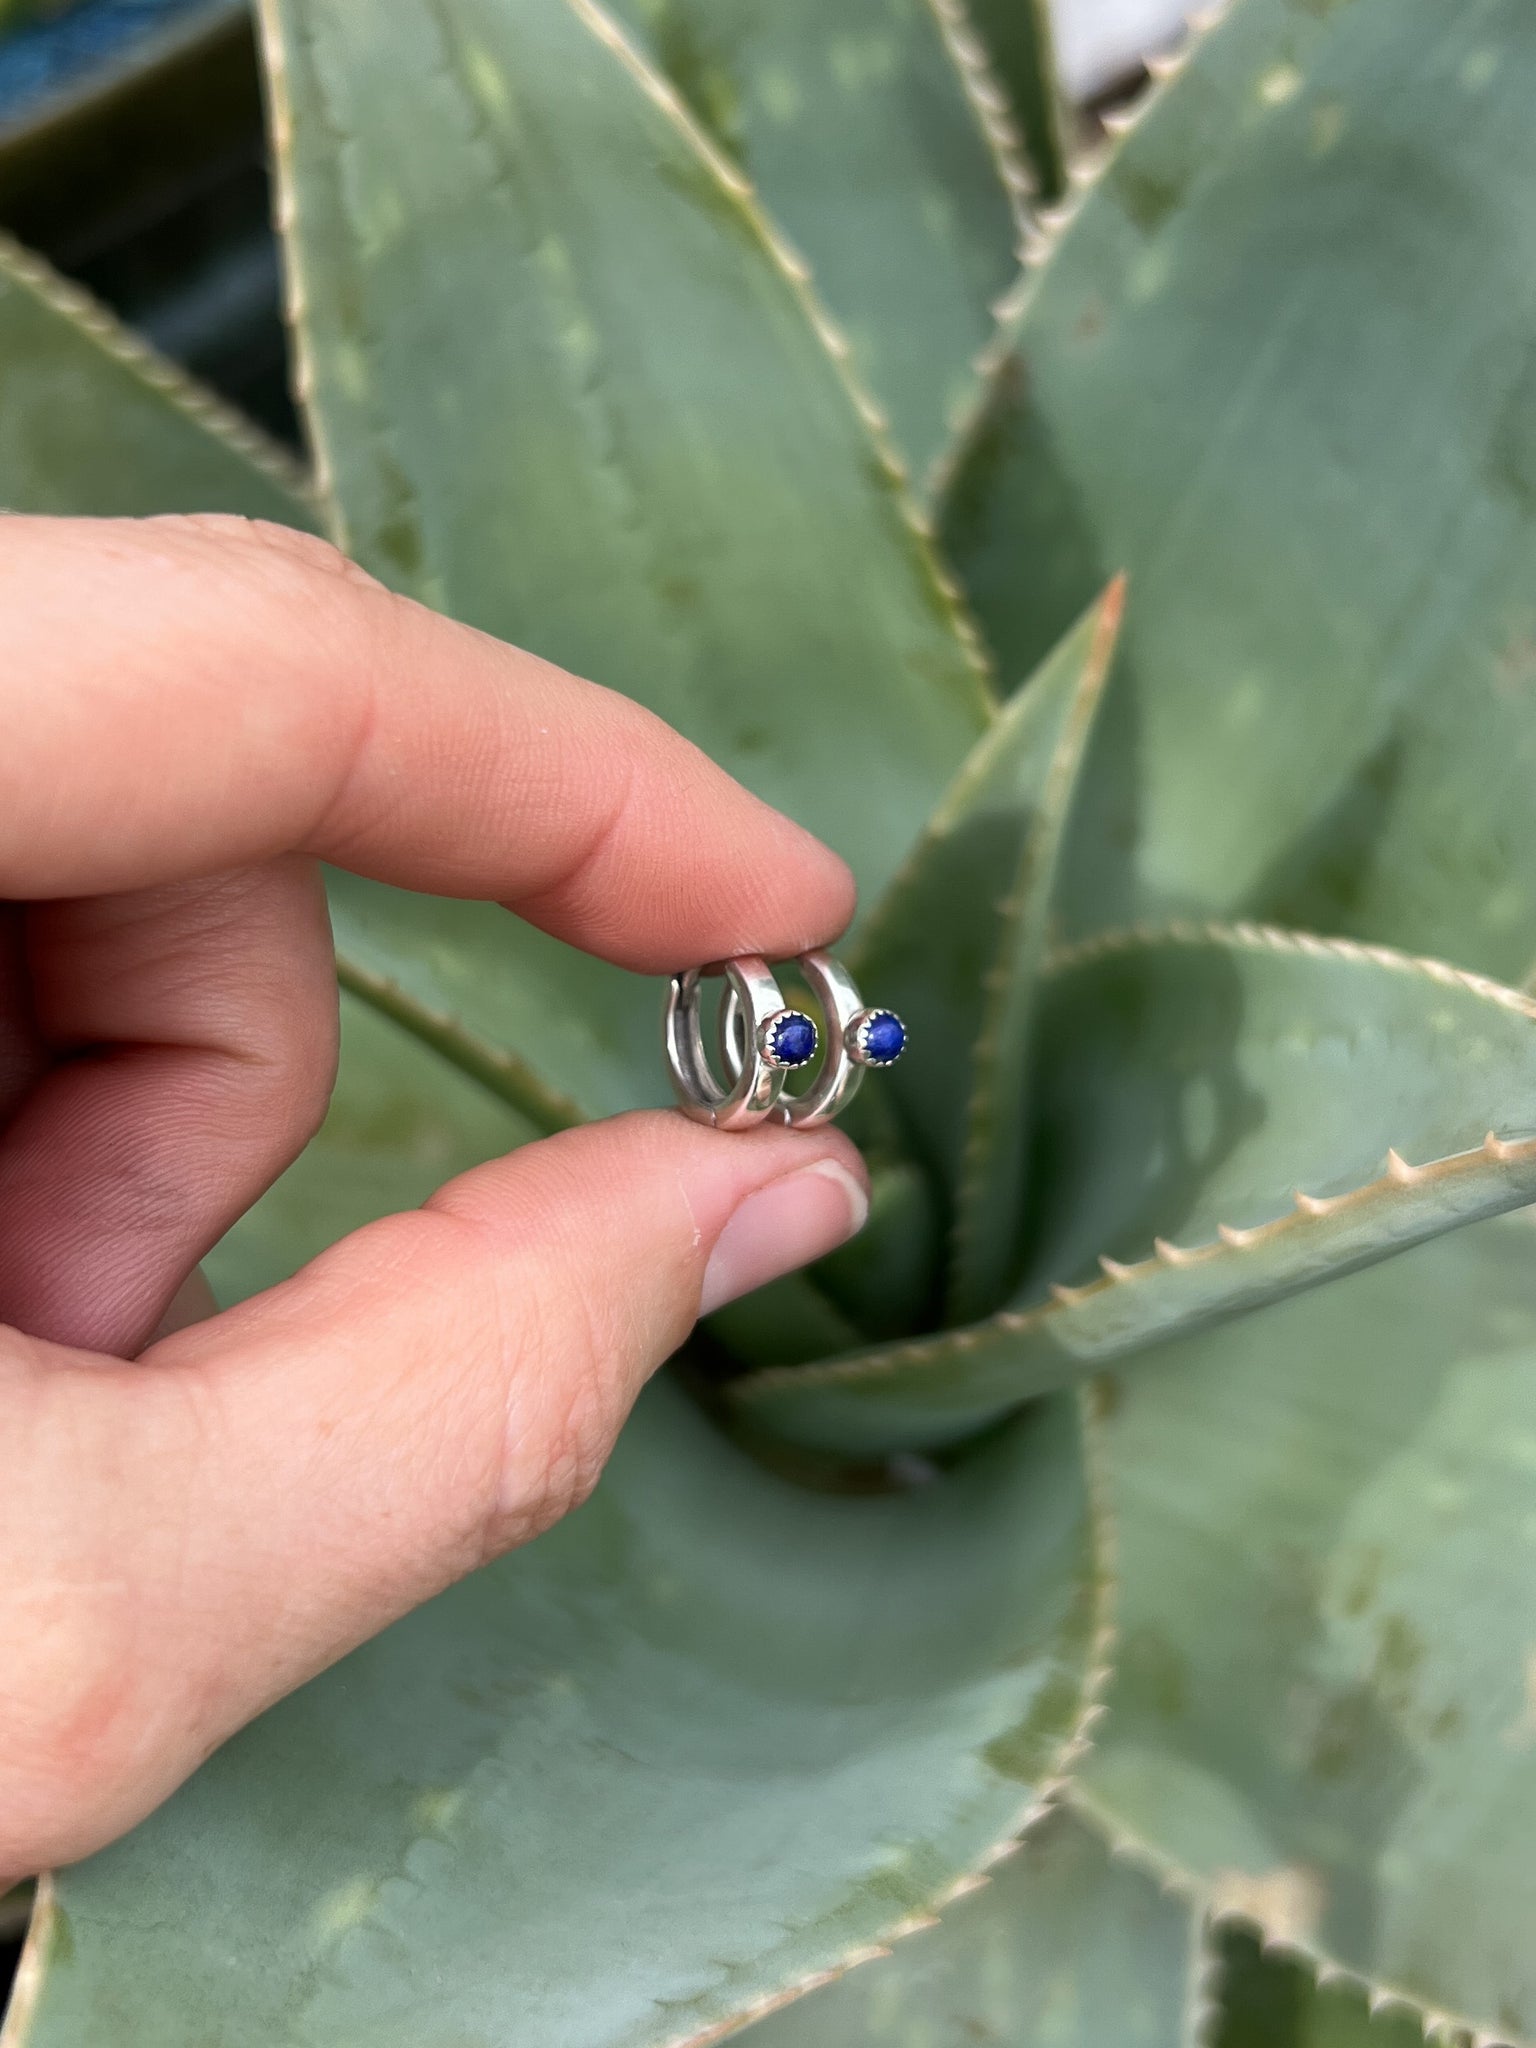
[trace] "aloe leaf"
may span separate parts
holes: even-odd
[[[496,905],[415,895],[345,873],[332,873],[326,880],[338,950],[353,988],[505,1097],[544,1131],[637,1106],[655,1106],[671,1099],[660,1057],[661,985],[621,971],[548,937]]]
[[[221,510],[313,528],[316,511],[298,466],[254,429],[32,256],[0,237],[0,369],[7,400],[0,412],[0,502],[12,510],[102,516]],[[656,991],[525,926],[497,907],[418,897],[339,873],[328,881],[344,979],[526,1113],[541,1131],[662,1097],[655,1052]],[[512,1046],[535,1053],[536,1070]]]
[[[292,305],[306,402],[340,539],[365,565],[445,610],[647,702],[753,787],[839,846],[868,888],[880,885],[985,718],[985,689],[961,618],[835,357],[838,345],[731,168],[590,0],[487,1],[402,0],[382,11],[331,0],[268,0],[263,9]],[[864,800],[847,801],[855,764]]]
[[[937,1204],[929,1178],[908,1161],[884,1162],[877,1159],[871,1166],[870,1211],[865,1230],[811,1269],[821,1289],[855,1321],[865,1336],[894,1336],[925,1325],[937,1309],[941,1239]]]
[[[1023,1188],[1023,1099],[1026,1048],[1060,845],[1077,770],[1107,671],[1120,615],[1122,590],[1114,585],[1062,640],[973,750],[867,924],[854,962],[861,985],[872,1000],[898,1009],[909,1029],[908,1050],[879,1086],[893,1098],[925,1168],[954,1203],[953,1289],[963,1314],[991,1287],[994,1305],[1017,1247]]]
[[[871,1500],[808,1494],[765,1473],[725,1443],[670,1383],[645,1396],[593,1501],[536,1543],[430,1603],[236,1737],[153,1819],[101,1856],[57,1876],[34,1937],[27,2016],[6,2047],[53,2048],[108,2036],[120,2048],[204,2048],[213,2013],[222,2047],[419,2048],[428,2011],[433,2048],[499,2048],[514,2038],[561,2048],[677,2043],[710,2033],[921,1918],[1024,1822],[1076,1738],[1099,1641],[1102,1575],[1083,1485],[1075,1405],[1053,1403],[935,1484]]]
[[[1217,2018],[1205,2037],[1209,2048],[1426,2048],[1425,2015],[1418,2009],[1379,1998],[1366,1987],[1337,1976],[1322,1981],[1306,1961],[1264,1945],[1247,1929],[1227,1924],[1215,1933],[1218,1995]],[[1448,2048],[1466,2048],[1465,2037]]]
[[[981,48],[954,21],[953,0],[628,0],[626,0],[617,9],[721,148],[751,177],[769,213],[812,268],[818,289],[849,340],[858,372],[889,411],[895,441],[921,475],[974,398],[973,361],[992,334],[994,305],[1014,278],[1018,234],[1016,208],[1028,181],[999,91],[984,74]]]
[[[1165,1893],[1144,1872],[1113,1858],[1082,1821],[1058,1809],[975,1889],[944,1908],[937,1926],[902,1940],[887,1958],[872,1961],[757,2024],[744,2039],[754,2048],[942,2048],[971,2041],[1008,2043],[1015,2048],[1190,2048],[1201,1987],[1197,1912]]]
[[[1167,1347],[1158,1370],[1125,1377],[1104,1430],[1123,1576],[1121,1663],[1087,1788],[1097,1812],[1273,1937],[1503,2043],[1536,2035],[1536,1959],[1529,1938],[1536,1897],[1529,1846],[1536,1823],[1532,1699],[1532,1475],[1536,1452],[1536,1225],[1528,1213],[1490,1222],[1225,1330]]]
[[[1040,970],[1055,896],[1058,858],[1083,757],[1115,647],[1123,609],[1124,585],[1117,580],[1053,653],[999,726],[1021,741],[1011,767],[972,791],[951,828],[949,849],[928,865],[945,869],[940,900],[923,903],[931,959],[938,932],[962,930],[972,918],[992,924],[974,1032],[960,1147],[947,1161],[955,1190],[949,1319],[961,1322],[996,1307],[1015,1279],[1025,1198],[1030,1109],[1027,1092]],[[1000,853],[1008,824],[1017,829],[1016,865],[993,872],[988,858],[993,842]],[[959,1040],[935,1046],[926,1063],[928,1083],[943,1098],[935,1070]],[[925,1064],[907,1080],[903,1099],[914,1118]],[[964,960],[937,958],[930,963],[941,978],[964,968]],[[1005,740],[995,760],[1012,750]]]
[[[1134,596],[1115,701],[1097,736],[1067,867],[1063,914],[1078,931],[1170,913],[1249,915],[1376,938],[1518,981],[1536,956],[1536,724],[1528,707],[1536,644],[1536,373],[1532,366],[1536,159],[1536,15],[1513,0],[1448,10],[1436,0],[1238,0],[1132,128],[1030,285],[1014,345],[950,489],[945,532],[1007,674],[1022,674],[1114,569],[1128,570]]]
[[[338,872],[328,879],[341,983],[509,1105],[526,1135],[544,1135],[582,1120],[670,1100],[657,1055],[659,990],[549,938],[494,906],[411,895]],[[856,1324],[817,1284],[825,1263],[814,1273],[795,1273],[715,1313],[708,1326],[713,1337],[742,1363],[765,1365],[822,1357],[911,1322]],[[854,1282],[869,1268],[889,1314],[902,1308],[925,1283],[933,1224],[931,1203],[916,1204],[903,1169],[875,1168],[870,1220],[886,1226],[876,1236],[903,1260],[899,1286],[892,1284],[890,1251],[881,1259],[861,1238],[848,1250]],[[509,1046],[537,1046],[538,1069]]]
[[[123,516],[185,511],[222,511],[310,527],[315,518],[299,468],[255,429],[122,327],[100,306],[7,238],[0,236],[0,370],[6,399],[0,410],[0,504],[15,512]]]
[[[1058,84],[1053,31],[1047,0],[964,0],[965,10],[988,51],[993,72],[1008,94],[1033,174],[1037,198],[1049,204],[1058,202],[1068,187],[1066,117]]]
[[[436,1058],[377,1010],[344,992],[341,1000],[342,1050],[336,1086],[321,1133],[208,1258],[204,1267],[220,1301],[228,1303],[275,1284],[342,1235],[381,1216],[420,1206],[446,1179],[538,1136],[538,1130],[466,1075]]]
[[[850,857],[864,884],[878,887],[987,714],[977,653],[839,356],[846,353],[734,171],[588,0],[543,0],[531,7],[407,0],[384,11],[270,0],[263,10],[292,310],[305,398],[337,537],[385,581],[641,699]],[[432,913],[360,884],[337,904],[340,939],[371,974],[513,1057],[567,1111],[591,1114],[659,1099],[655,987],[577,959],[483,905]],[[849,763],[857,763],[867,801],[847,802]]]
[[[1031,1160],[1036,1183],[1051,1190],[1031,1233],[1026,1281],[1014,1307],[981,1324],[739,1381],[733,1394],[764,1428],[828,1448],[863,1453],[952,1440],[1021,1401],[1147,1345],[1384,1257],[1454,1226],[1536,1198],[1536,1000],[1433,961],[1261,927],[1176,927],[1104,935],[1061,952],[1048,964],[1040,1027]]]

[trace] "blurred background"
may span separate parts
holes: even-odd
[[[296,445],[300,436],[290,397],[251,10],[247,0],[0,0],[0,228],[35,250],[276,435]],[[1137,90],[1145,78],[1142,59],[1179,38],[1186,0],[1052,0],[1060,71],[1089,141],[1100,111]],[[0,2010],[27,1920],[30,1886],[0,1897]]]
[[[284,439],[297,440],[297,428],[288,393],[276,250],[269,225],[261,104],[248,0],[0,0],[0,226],[93,292],[156,344]],[[1142,57],[1178,36],[1184,9],[1179,0],[1054,0],[1058,54],[1065,85],[1091,125],[1094,110],[1137,87]]]

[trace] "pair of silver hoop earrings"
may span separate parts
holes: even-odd
[[[820,1034],[812,1017],[787,1003],[775,975],[761,956],[744,956],[672,976],[669,986],[664,1019],[664,1047],[669,1072],[680,1107],[695,1120],[722,1130],[740,1130],[771,1119],[803,1128],[821,1124],[836,1116],[851,1100],[867,1068],[892,1066],[906,1045],[906,1030],[894,1010],[866,1008],[847,970],[829,954],[818,950],[800,955],[796,965],[824,1012],[827,1043],[820,1071],[803,1094],[786,1093],[786,1078],[815,1060]],[[700,1008],[703,979],[718,975],[725,979],[715,1034],[723,1081],[716,1074],[704,1049]]]

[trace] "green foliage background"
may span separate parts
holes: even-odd
[[[1536,15],[1516,0],[1234,0],[1069,183],[1043,21],[1020,0],[626,0],[266,0],[263,19],[294,338],[315,469],[303,476],[17,250],[0,257],[0,499],[24,509],[125,512],[214,507],[324,528],[389,583],[640,697],[850,856],[864,892],[854,969],[914,1025],[913,1054],[857,1106],[877,1199],[859,1245],[711,1321],[708,1353],[734,1368],[709,1415],[669,1381],[644,1398],[597,1497],[559,1529],[412,1616],[246,1731],[131,1838],[44,1886],[5,2046],[694,2048],[750,2025],[768,2048],[840,2043],[1372,2048],[1536,2040],[1532,1555],[1536,1534],[1536,1009],[1536,128]],[[271,1283],[345,1228],[541,1131],[658,1096],[653,989],[563,950],[489,906],[427,902],[338,875],[333,892],[346,1053],[325,1132],[216,1255],[224,1299]]]

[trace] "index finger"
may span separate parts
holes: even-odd
[[[750,950],[782,958],[837,935],[852,914],[853,885],[845,865],[819,841],[749,793],[660,720],[625,698],[389,592],[312,537],[222,516],[127,522],[11,517],[0,520],[0,610],[7,656],[0,674],[0,898],[96,895],[198,876],[297,850],[410,889],[498,901],[554,934],[627,967],[653,973]]]

